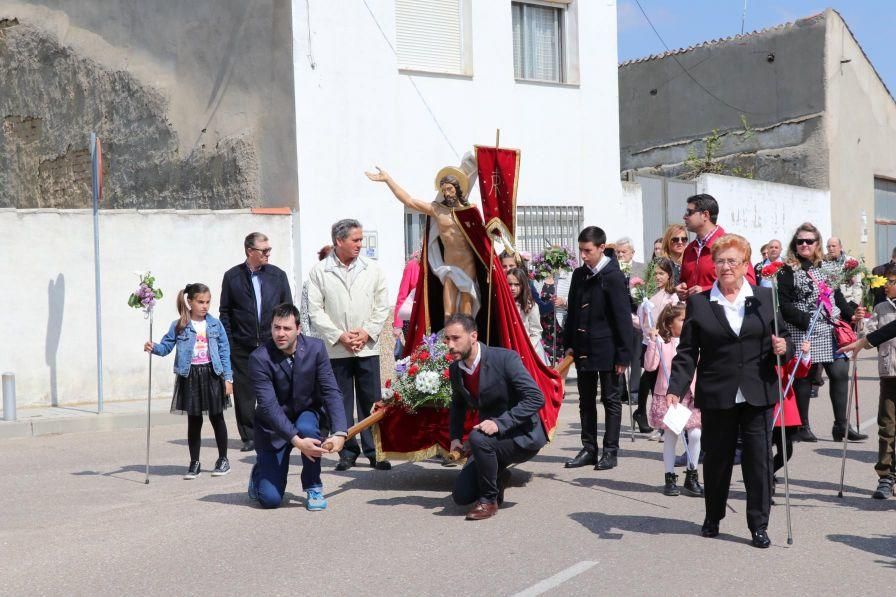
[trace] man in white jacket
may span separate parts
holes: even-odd
[[[381,394],[379,350],[378,341],[390,311],[385,275],[377,264],[360,255],[363,233],[361,222],[351,219],[345,219],[334,223],[331,231],[334,250],[329,256],[316,264],[309,273],[308,302],[310,320],[315,332],[326,344],[333,371],[344,398],[345,411],[349,427],[354,423],[355,401],[357,396],[358,418],[366,418]],[[382,471],[391,469],[389,461],[377,461],[371,432],[367,430],[361,433],[361,447],[355,439],[347,441],[340,455],[336,470],[344,471],[354,466],[362,448],[372,467]]]

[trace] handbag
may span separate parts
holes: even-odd
[[[839,348],[855,342],[857,340],[857,336],[851,325],[841,319],[837,319],[833,324],[834,338]]]
[[[410,292],[405,300],[399,308],[397,316],[400,319],[404,321],[409,321],[411,317],[414,302],[415,298],[415,294],[416,288],[413,288]]]

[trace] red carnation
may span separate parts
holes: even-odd
[[[386,380],[385,385],[386,388],[391,388],[391,382],[392,382],[391,378],[390,378]]]
[[[424,350],[419,353],[418,357],[420,361],[424,361],[428,360],[430,356],[429,352]]]
[[[448,380],[450,376],[449,371],[448,369],[444,369],[442,373],[443,380],[444,379]]]
[[[411,365],[411,366],[408,370],[408,375],[412,376],[416,375],[419,371],[419,367],[416,365]]]
[[[778,275],[780,269],[784,266],[784,262],[777,261],[769,264],[762,268],[761,273],[762,278],[772,278]]]
[[[845,263],[844,266],[846,270],[853,270],[859,267],[859,261],[854,258],[848,258]]]

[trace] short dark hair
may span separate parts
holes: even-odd
[[[606,234],[602,229],[596,226],[588,226],[581,231],[578,236],[578,242],[592,242],[596,247],[602,245],[606,244],[607,239]]]
[[[279,319],[293,317],[295,320],[296,327],[300,327],[300,311],[293,303],[281,303],[274,307],[272,314],[272,319]]]
[[[258,232],[253,232],[245,237],[244,242],[244,250],[248,251],[249,249],[254,248],[257,241],[266,241],[270,239],[262,233]]]
[[[714,197],[708,194],[703,193],[694,195],[687,198],[686,203],[690,203],[694,204],[696,210],[699,212],[705,211],[709,213],[710,219],[713,224],[716,224],[719,211],[718,203]]]
[[[450,325],[459,325],[463,328],[465,332],[470,333],[478,331],[476,321],[471,316],[461,313],[456,313],[451,315],[445,320],[444,327],[446,328]]]
[[[892,263],[887,263],[884,269],[884,276],[896,276],[896,264]]]

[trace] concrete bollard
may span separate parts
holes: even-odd
[[[6,372],[2,374],[3,413],[3,419],[6,421],[16,421],[16,407],[15,384],[15,377],[14,373]]]

